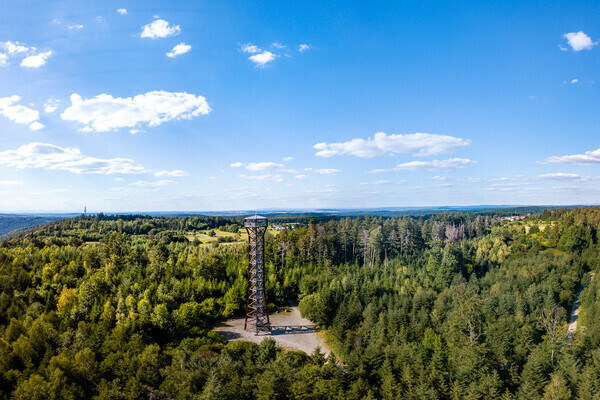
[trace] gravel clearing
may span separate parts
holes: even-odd
[[[310,355],[316,347],[320,346],[322,353],[328,355],[330,351],[326,344],[313,323],[309,320],[301,317],[298,307],[289,307],[287,310],[270,315],[270,320],[272,329],[270,334],[262,332],[255,336],[255,331],[244,330],[245,318],[234,318],[218,324],[213,330],[223,335],[228,341],[241,340],[261,343],[264,338],[271,337],[276,341],[277,345],[287,349],[300,350],[305,352]]]

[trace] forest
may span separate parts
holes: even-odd
[[[504,399],[600,399],[600,283],[591,277],[600,270],[600,207],[569,209],[549,209],[517,222],[498,222],[491,215],[472,213],[445,213],[416,217],[296,218],[294,226],[266,234],[266,290],[271,309],[297,299],[302,315],[317,323],[334,353],[326,357],[318,350],[311,354],[279,348],[269,337],[260,344],[238,341],[228,343],[211,329],[217,321],[244,313],[248,269],[244,243],[201,242],[194,233],[212,231],[241,232],[241,219],[230,217],[155,217],[139,215],[92,215],[59,220],[0,243],[0,399]],[[583,283],[579,324],[586,327],[568,339],[565,331],[574,297]]]

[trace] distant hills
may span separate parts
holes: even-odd
[[[76,214],[51,215],[19,214],[0,214],[0,240],[2,240],[25,231],[31,228],[53,222],[59,219],[69,217]]]
[[[258,214],[275,217],[290,217],[294,216],[326,218],[331,217],[349,217],[367,215],[386,217],[401,216],[426,216],[446,212],[462,212],[501,216],[531,214],[539,213],[546,209],[583,207],[578,205],[568,206],[551,206],[495,205],[475,205],[473,206],[416,207],[350,208],[346,209],[336,208],[310,209],[273,209],[251,210],[171,212],[167,211],[141,212],[135,211],[125,213],[107,213],[105,214],[127,215],[138,214],[143,215],[173,217],[180,216],[214,216],[237,217],[248,215]],[[0,214],[0,240],[25,232],[31,228],[43,225],[64,218],[68,218],[80,215],[79,213],[41,213]]]

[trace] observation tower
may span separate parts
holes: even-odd
[[[268,224],[268,218],[261,216],[255,215],[244,219],[244,226],[248,234],[249,272],[249,281],[245,322],[244,329],[246,330],[250,324],[251,329],[255,329],[257,336],[260,331],[270,332],[271,328],[266,302],[265,289],[264,254],[264,236],[266,232]]]

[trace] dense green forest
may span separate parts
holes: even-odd
[[[266,338],[260,345],[240,341],[228,343],[209,328],[219,319],[244,313],[248,266],[243,243],[205,243],[191,238],[195,232],[217,229],[235,233],[240,227],[240,219],[213,217],[86,216],[61,220],[0,244],[0,398],[31,399],[377,399],[600,399],[600,283],[585,273],[600,269],[600,208],[548,210],[520,222],[497,222],[487,215],[444,213],[426,217],[362,217],[302,222],[267,236],[267,295],[273,307],[298,298],[301,312],[320,326],[335,354],[325,358],[319,350],[310,355],[276,347],[274,341]],[[582,311],[579,323],[586,327],[570,341],[566,339],[566,322],[581,281],[589,286],[581,294]]]

